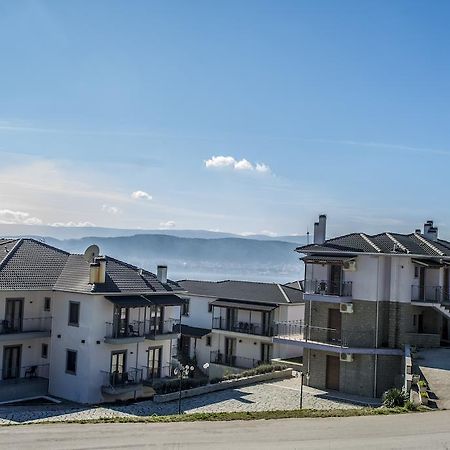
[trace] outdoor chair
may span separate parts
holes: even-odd
[[[37,371],[38,367],[37,365],[33,365],[26,369],[25,374],[25,378],[30,377],[28,378],[33,378],[37,377]]]

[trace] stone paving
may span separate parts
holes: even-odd
[[[300,401],[299,379],[294,378],[280,381],[263,383],[199,396],[182,400],[182,408],[185,413],[213,412],[254,411],[287,410],[298,409]],[[162,404],[157,404],[150,400],[128,405],[112,405],[95,407],[63,404],[28,406],[0,406],[0,424],[37,423],[52,421],[61,421],[84,420],[123,417],[137,417],[176,414],[178,410],[178,401]],[[355,403],[355,397],[347,396],[341,399],[331,399],[328,393],[304,386],[303,403],[303,408],[325,409],[362,407],[364,403]],[[368,405],[370,400],[366,399]]]

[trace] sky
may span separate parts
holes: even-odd
[[[428,219],[435,219],[442,237],[450,239],[449,178],[450,160],[450,1],[322,0],[171,1],[83,0],[70,2],[35,0],[4,0],[0,4],[0,223],[48,224],[58,226],[91,225],[122,228],[204,229],[238,233],[305,234],[320,212],[329,215],[329,234],[390,231],[411,232]]]

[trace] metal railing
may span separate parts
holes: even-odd
[[[345,297],[352,297],[352,281],[332,282],[325,280],[305,280],[304,287],[305,285],[305,293],[310,294],[327,295]]]
[[[258,323],[254,323],[243,321],[238,321],[229,323],[225,317],[217,317],[213,319],[212,328],[222,330],[254,335],[265,336],[269,337],[273,336],[275,332],[274,327],[270,325],[264,327]]]
[[[210,353],[210,362],[213,363],[233,367],[245,369],[250,369],[258,366],[266,362],[260,360],[232,355],[228,355],[224,353],[218,351],[214,351]]]
[[[106,322],[106,332],[105,337],[108,338],[115,339],[135,337],[144,337],[144,322],[140,321],[130,321],[129,323],[122,326],[118,323]]]
[[[143,380],[147,382],[152,382],[164,378],[170,378],[174,376],[173,371],[176,366],[168,365],[164,365],[166,366],[154,367],[142,366],[143,376]]]
[[[275,331],[274,335],[278,337],[285,337],[294,339],[301,340],[305,334],[305,326],[302,320],[296,320],[298,321],[293,321],[279,322],[275,323],[274,327],[274,331]]]
[[[450,303],[450,292],[448,292],[441,286],[427,286],[411,285],[411,300],[416,302],[435,303]]]
[[[151,319],[145,321],[145,334],[147,337],[151,337],[163,335],[168,334],[176,334],[179,329],[180,320],[172,318],[163,321]]]
[[[11,334],[15,333],[36,332],[47,332],[51,331],[51,325],[52,317],[40,317],[38,318],[33,318],[17,319],[11,320],[5,319],[1,320],[0,325],[0,334]]]
[[[142,369],[134,368],[130,368],[123,371],[113,371],[115,372],[107,371],[100,371],[103,375],[103,386],[114,387],[114,388],[141,384],[143,380],[143,373]]]
[[[49,364],[37,364],[35,365],[29,365],[21,367],[2,367],[2,380],[19,380],[41,378],[49,379]]]

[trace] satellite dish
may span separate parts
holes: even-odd
[[[85,251],[84,254],[84,258],[86,262],[91,263],[93,262],[95,258],[99,256],[99,253],[100,251],[98,246],[94,244],[94,245],[89,246]]]

